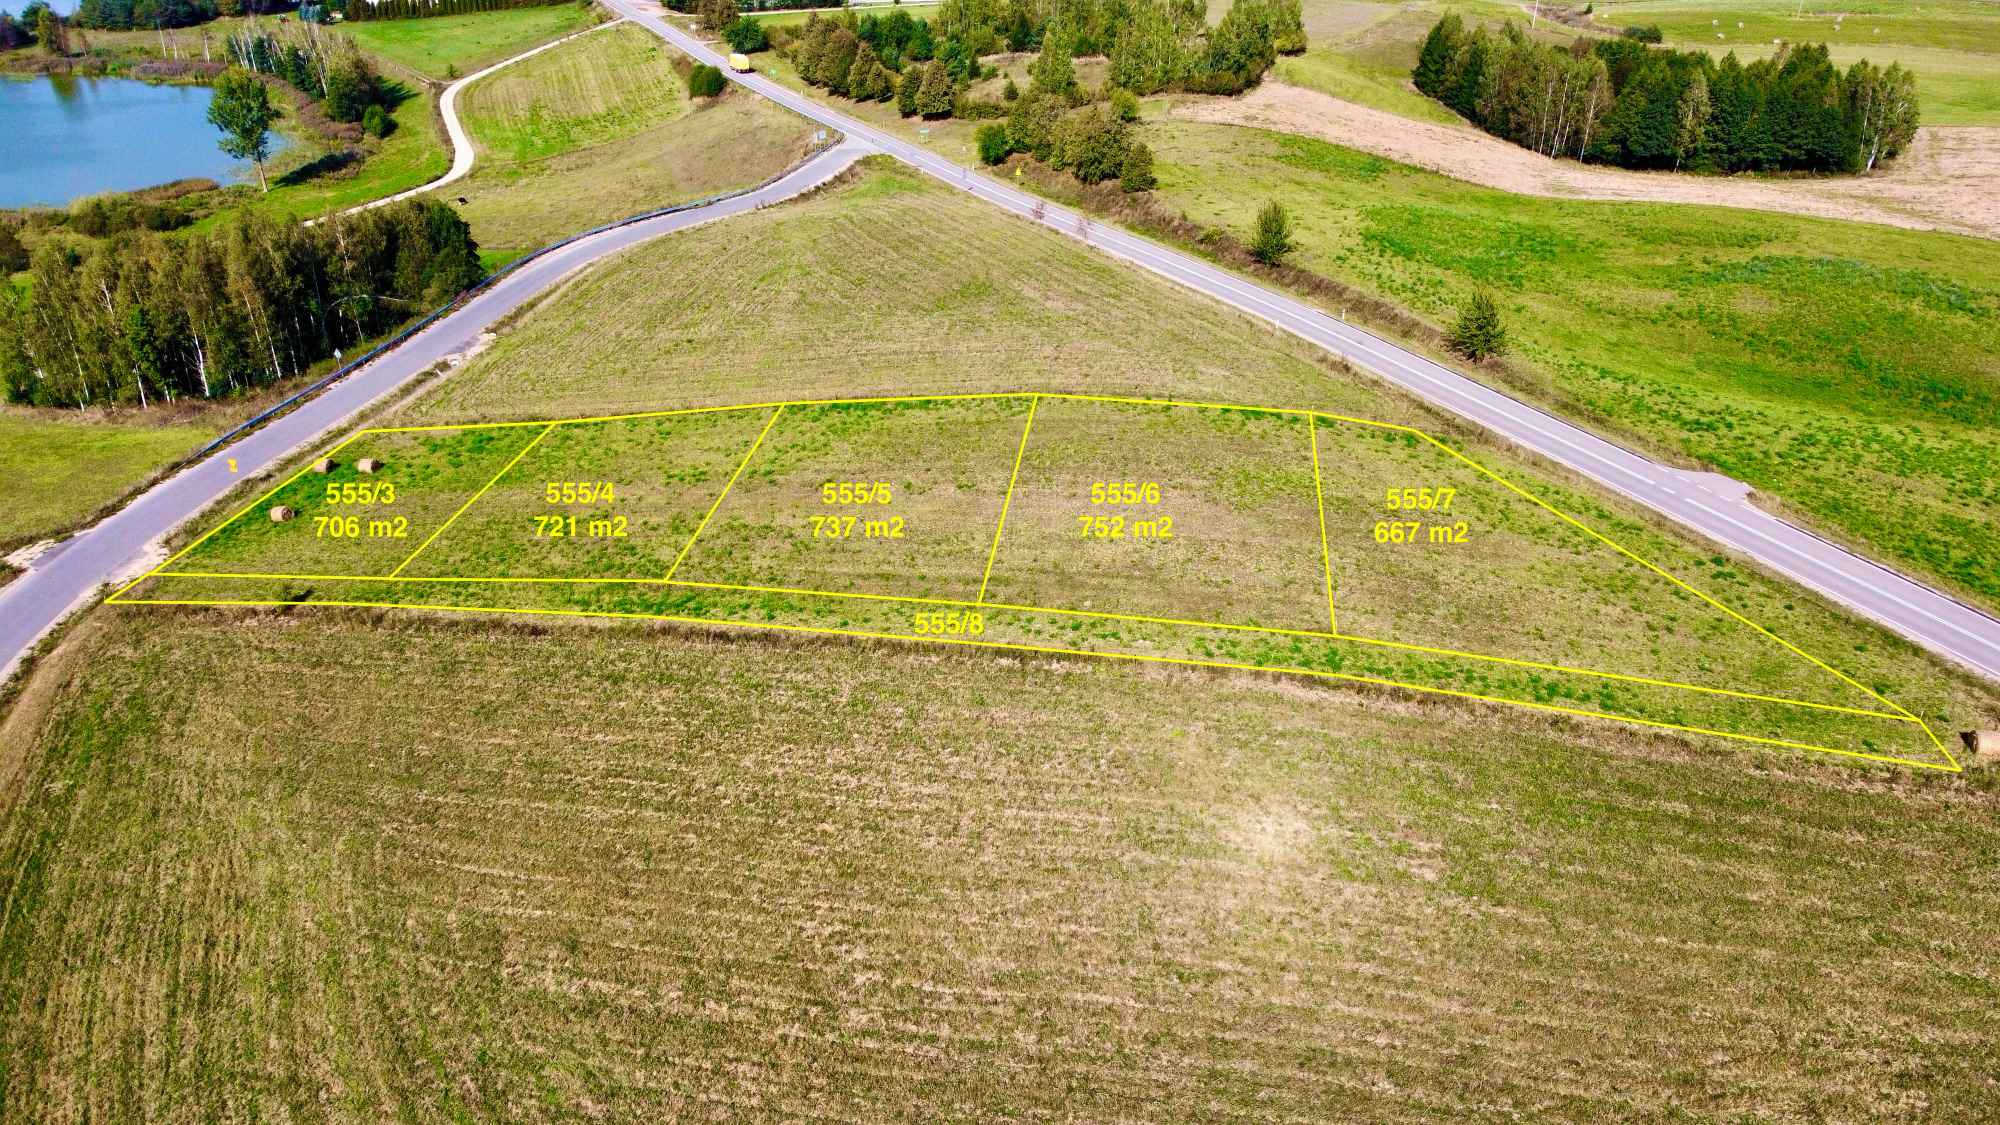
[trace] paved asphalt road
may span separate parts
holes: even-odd
[[[1329,350],[1439,406],[1566,466],[1896,631],[1932,651],[2000,681],[2000,621],[1767,514],[1747,502],[1748,487],[1723,477],[1667,468],[1294,300],[1188,256],[1080,216],[958,165],[755,75],[729,75],[734,81],[847,136],[845,144],[769,189],[701,210],[655,220],[575,244],[523,269],[378,363],[345,381],[305,407],[225,450],[248,473],[267,467],[469,341],[487,324],[570,270],[623,245],[789,196],[829,177],[868,149],[879,150],[1025,219],[1036,221],[1244,311]],[[204,508],[233,484],[220,454],[152,489],[116,515],[72,540],[0,592],[0,659],[8,668],[26,647],[67,610],[134,562],[149,543]],[[639,0],[607,0],[608,6],[705,62],[721,66],[725,60],[692,36],[663,20],[659,6]]]
[[[26,573],[0,589],[0,681],[7,679],[21,655],[51,626],[104,584],[132,571],[151,543],[209,506],[248,475],[267,470],[447,356],[463,351],[493,322],[580,267],[635,243],[783,200],[822,184],[868,152],[864,144],[848,139],[763,188],[707,206],[645,220],[578,240],[524,265],[386,355],[340,381],[315,398],[150,489],[116,513],[38,558]]]
[[[1040,223],[1258,317],[1327,349],[1447,410],[1504,436],[1795,580],[1936,653],[2000,681],[2000,620],[1774,517],[1748,502],[1749,487],[1719,474],[1691,473],[1658,464],[1298,301],[1150,240],[1099,224],[1065,208],[1043,202]],[[610,9],[654,32],[748,88],[1018,216],[1035,220],[1038,198],[845,115],[760,76],[731,74],[720,55],[665,18],[659,5],[641,0],[605,0]]]

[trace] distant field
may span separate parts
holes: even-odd
[[[687,109],[683,86],[667,61],[671,49],[645,29],[621,25],[519,62],[481,81],[461,95],[461,116],[481,150],[517,162],[549,157],[637,132],[680,115]]]
[[[434,80],[465,75],[544,42],[588,27],[599,18],[595,7],[581,3],[551,5],[420,19],[368,21],[340,25],[362,47]]]
[[[1596,0],[1594,15],[1598,22],[1614,28],[1638,24],[1660,26],[1670,40],[1730,44],[1769,43],[1774,39],[1859,47],[1889,44],[2000,55],[2000,8],[1987,0],[1842,0],[1831,4],[1820,0],[1670,0]]]
[[[642,28],[620,27],[589,35],[497,73],[467,90],[459,102],[468,128],[482,151],[472,176],[453,187],[477,239],[490,250],[519,252],[614,219],[764,181],[804,156],[814,129],[803,119],[739,90],[694,109],[669,61],[671,50]]]
[[[1265,199],[1283,199],[1299,227],[1299,262],[1448,323],[1464,294],[1481,285],[1500,293],[1521,354],[1552,381],[1540,393],[1570,410],[1721,468],[1891,558],[1944,577],[1990,602],[2000,602],[2000,478],[1989,469],[2000,457],[2000,327],[2000,254],[1990,241],[1745,211],[1539,199],[1479,188],[1323,143],[1250,129],[1172,123],[1146,129],[1158,157],[1162,199],[1175,211],[1246,234]]]
[[[200,447],[223,429],[221,423],[209,421],[161,425],[146,417],[123,416],[116,423],[57,412],[0,407],[0,545],[30,540],[78,522],[172,462]]]
[[[1889,0],[1844,0],[1836,4],[1810,0],[1803,7],[1794,0],[1606,0],[1596,5],[1596,21],[1610,27],[1658,23],[1672,45],[1706,48],[1719,54],[1732,50],[1745,60],[1770,54],[1774,40],[1829,43],[1835,62],[1845,67],[1864,57],[1881,66],[1896,61],[1916,72],[1925,125],[1997,125],[2000,118],[2000,7],[1982,0],[1927,0],[1919,5]]]
[[[929,19],[934,18],[939,6],[935,3],[916,3],[900,4],[879,3],[855,6],[854,10],[857,17],[871,13],[880,17],[895,11],[901,11],[913,18]],[[810,12],[798,10],[753,13],[762,23],[778,26],[796,26],[804,24],[811,16]],[[833,18],[843,16],[838,12],[820,12],[821,18]]]
[[[1844,67],[1863,57],[1883,66],[1896,61],[1918,73],[1924,123],[1932,125],[2000,125],[2000,85],[1991,78],[2000,64],[2000,9],[1982,0],[1941,0],[1916,7],[1893,0],[1858,0],[1831,6],[1808,2],[1802,16],[1796,0],[1605,0],[1594,5],[1595,24],[1606,33],[1634,24],[1659,24],[1672,45],[1734,52],[1744,61],[1770,54],[1774,39],[1830,43],[1835,61]],[[1409,87],[1408,78],[1424,36],[1444,11],[1458,11],[1472,21],[1496,27],[1508,19],[1527,27],[1530,13],[1522,6],[1493,0],[1307,0],[1304,9],[1310,45],[1305,55],[1281,60],[1272,73],[1283,81],[1414,118],[1448,122],[1457,117]],[[1576,31],[1546,18],[1538,24],[1538,34],[1557,43],[1573,37]],[[1211,3],[1212,19],[1227,5]]]

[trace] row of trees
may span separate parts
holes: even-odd
[[[392,328],[416,311],[441,305],[481,278],[476,247],[468,227],[450,206],[435,200],[410,200],[309,226],[251,215],[215,235],[125,235],[97,245],[52,238],[36,248],[28,267],[34,284],[26,293],[0,285],[0,383],[10,401],[55,407],[218,398],[301,374],[314,363]]]
[[[1913,75],[1896,64],[1880,69],[1863,60],[1844,72],[1832,64],[1826,46],[1782,47],[1773,57],[1742,65],[1732,52],[1718,63],[1706,52],[1657,49],[1630,38],[1575,41],[1566,49],[1534,41],[1510,21],[1497,35],[1473,29],[1454,14],[1443,17],[1424,41],[1413,76],[1414,85],[1491,133],[1543,153],[1648,170],[1857,172],[1895,155],[1914,137],[1919,116]]]
[[[566,2],[568,0],[381,0],[372,4],[367,0],[349,0],[342,9],[347,20],[356,22],[429,17],[546,6]]]
[[[69,20],[75,25],[91,29],[118,30],[186,27],[209,21],[221,14],[216,0],[80,0]]]

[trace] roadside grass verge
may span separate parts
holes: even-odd
[[[71,527],[172,462],[200,447],[224,428],[222,418],[204,412],[192,420],[171,422],[127,412],[112,420],[73,412],[0,406],[0,534],[0,545],[23,543]]]

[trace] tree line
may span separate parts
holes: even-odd
[[[547,6],[567,2],[567,0],[379,0],[378,4],[364,0],[349,0],[343,10],[346,19],[354,22],[418,18]]]
[[[1436,23],[1421,47],[1413,84],[1488,132],[1545,154],[1637,168],[1724,172],[1761,171],[1859,172],[1899,153],[1914,136],[1920,114],[1913,75],[1898,64],[1879,69],[1863,59],[1844,72],[1833,64],[1825,45],[1783,46],[1771,57],[1744,65],[1731,53],[1718,62],[1706,52],[1654,48],[1633,38],[1574,40],[1567,49],[1534,41],[1510,21],[1497,35],[1480,28],[1468,31],[1459,15],[1449,14]]]
[[[228,38],[224,48],[229,61],[251,72],[278,77],[314,100],[330,120],[349,123],[362,121],[372,107],[380,107],[375,117],[380,123],[395,99],[370,62],[348,36],[328,30],[313,22],[292,24],[246,24]],[[380,124],[372,132],[381,133]]]
[[[12,50],[40,43],[52,53],[67,53],[67,45],[63,41],[63,22],[45,0],[32,0],[17,17],[6,10],[0,10],[0,51]]]
[[[483,276],[469,227],[450,206],[437,200],[410,200],[309,225],[249,214],[216,234],[166,237],[141,231],[95,245],[51,238],[37,247],[28,264],[32,285],[26,292],[0,285],[0,385],[12,402],[52,406],[210,399],[236,394],[306,372],[315,363],[387,331],[414,313],[444,304]]]
[[[1208,29],[1200,0],[1087,0],[1045,8],[1026,0],[944,0],[933,20],[914,19],[902,12],[830,19],[809,18],[787,50],[803,81],[858,100],[895,98],[905,115],[994,117],[1007,114],[1008,106],[967,101],[967,87],[992,73],[979,59],[998,50],[1040,49],[1037,66],[1059,56],[1066,68],[1076,56],[1109,52],[1113,85],[1141,95],[1173,88],[1231,95],[1258,82],[1280,53],[1302,51],[1306,45],[1299,0],[1236,0],[1216,27]],[[738,20],[723,28],[724,38],[749,44],[754,38]],[[1072,89],[1059,94],[1081,104]]]

